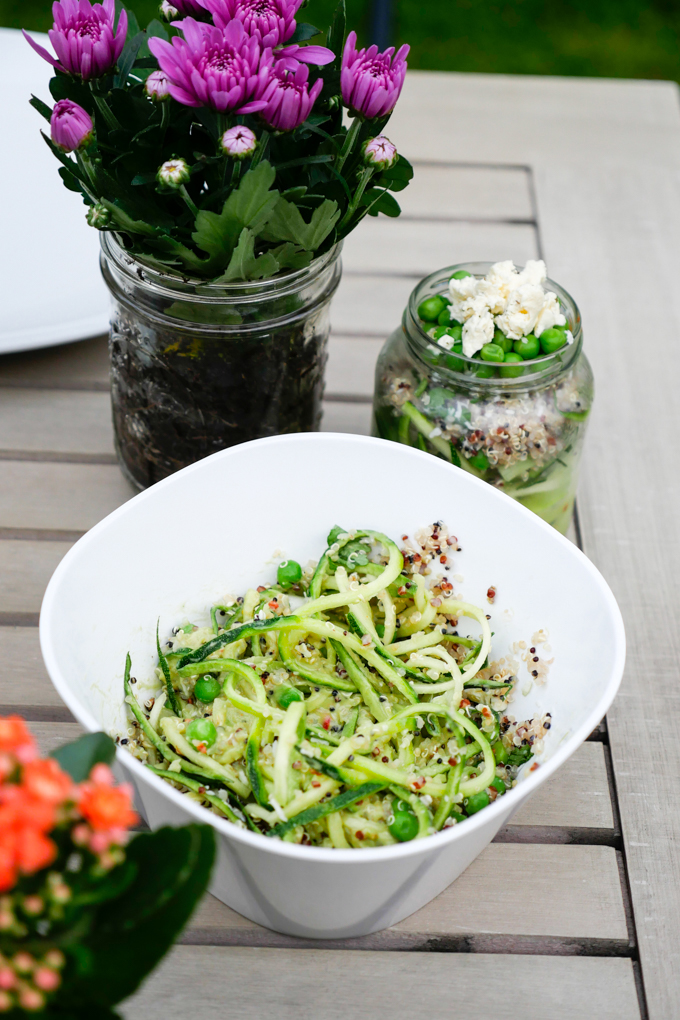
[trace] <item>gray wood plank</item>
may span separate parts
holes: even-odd
[[[537,255],[536,229],[530,225],[494,223],[467,223],[438,221],[424,222],[417,220],[379,217],[365,219],[361,228],[346,239],[343,248],[343,265],[346,272],[371,274],[393,272],[406,273],[419,278],[441,267],[464,261],[512,259],[521,264]]]
[[[2,540],[0,544],[0,613],[8,614],[19,613],[38,613],[46,585],[59,562],[71,546],[69,542],[54,542]]]
[[[611,847],[507,844],[491,843],[460,878],[419,911],[390,928],[358,939],[327,943],[335,948],[350,945],[365,949],[442,948],[459,950],[466,946],[474,951],[511,951],[520,945],[537,952],[627,953],[629,942],[616,854]],[[206,898],[190,923],[183,941],[217,944],[280,946],[301,945],[301,940],[264,929],[234,912],[212,896]]]
[[[490,220],[531,220],[533,215],[529,173],[527,169],[507,167],[458,166],[414,159],[415,176],[408,188],[396,196],[404,216],[423,218],[464,218]]]
[[[321,430],[328,432],[338,432],[365,435],[370,435],[370,428],[372,409],[371,404],[336,402],[325,402]]]
[[[14,461],[3,461],[0,467],[4,484],[0,488],[0,528],[59,529],[84,531],[88,529],[134,494],[133,488],[123,477],[118,467],[92,464],[41,463]]]
[[[0,451],[43,451],[114,456],[113,435],[109,394],[101,392],[17,388],[0,389]]]
[[[536,792],[518,811],[511,819],[511,828],[541,826],[571,828],[583,827],[613,832],[615,827],[603,743],[586,741],[561,769]]]
[[[178,1020],[199,1010],[203,1020],[223,1020],[226,1014],[254,1020],[269,1016],[282,1020],[354,1020],[359,1017],[391,1018],[395,1020],[449,1020],[454,1015],[506,1020],[586,1020],[639,1020],[633,972],[630,960],[516,956],[342,952],[311,950],[302,953],[289,950],[193,947],[177,947],[136,996],[122,1007],[126,1020]]]
[[[55,690],[45,669],[40,651],[38,631],[36,627],[0,627],[0,715],[15,711],[29,719],[69,720],[70,713]]]
[[[345,337],[337,334],[331,334],[329,346],[329,356],[326,373],[326,393],[330,395],[349,395],[356,397],[372,398],[374,381],[375,366],[377,358],[383,343],[382,339]]]
[[[0,357],[0,387],[15,386],[25,387],[29,386],[53,388],[97,388],[108,391],[108,361],[107,338],[100,337],[93,339],[42,350],[37,350],[22,354],[5,355]]]
[[[52,723],[32,722],[29,727],[36,740],[40,755],[44,757],[49,755],[59,747],[75,740],[84,732],[77,723]]]

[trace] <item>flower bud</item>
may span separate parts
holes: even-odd
[[[36,1012],[42,1010],[45,1004],[45,997],[36,989],[26,987],[21,990],[19,997],[19,1004],[25,1010],[31,1012]]]
[[[37,916],[42,913],[44,906],[44,900],[38,895],[29,895],[24,898],[22,906],[25,913],[30,916]]]
[[[62,951],[56,948],[48,951],[43,960],[43,964],[48,967],[54,969],[61,969],[65,964],[66,960]]]
[[[83,149],[92,141],[94,128],[91,117],[82,107],[68,99],[58,101],[53,110],[50,122],[52,140],[56,146],[65,152]]]
[[[179,13],[178,9],[170,4],[167,0],[163,0],[159,8],[159,12],[162,18],[169,22],[170,22],[178,17]]]
[[[87,223],[91,226],[101,230],[106,229],[111,225],[112,219],[110,212],[104,205],[98,203],[89,208],[86,214]]]
[[[159,183],[174,190],[178,189],[189,181],[190,177],[189,169],[185,160],[181,158],[178,158],[169,160],[162,164],[157,173],[157,179]]]
[[[223,135],[220,141],[220,145],[224,154],[236,160],[242,160],[248,158],[253,155],[258,146],[258,141],[254,133],[250,128],[243,126],[234,126],[226,131]]]
[[[0,1013],[9,1012],[12,1008],[14,1004],[11,996],[4,991],[0,991]]]
[[[61,983],[61,977],[55,970],[45,967],[39,967],[35,972],[33,976],[33,980],[36,986],[41,990],[45,992],[50,992],[56,990]]]
[[[396,147],[382,134],[366,142],[363,147],[363,160],[365,165],[381,171],[391,168],[398,161],[398,155]]]
[[[144,86],[146,95],[155,103],[162,102],[170,98],[169,85],[169,80],[163,71],[158,70],[151,73],[147,79]]]

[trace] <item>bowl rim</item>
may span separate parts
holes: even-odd
[[[385,440],[361,435],[325,432],[282,435],[255,440],[218,452],[179,471],[137,494],[101,520],[74,544],[57,566],[46,588],[41,607],[39,629],[41,650],[49,676],[57,692],[80,724],[89,732],[101,732],[101,726],[72,690],[58,663],[53,641],[52,618],[58,598],[60,585],[72,562],[87,553],[88,547],[116,520],[135,510],[134,506],[175,485],[217,459],[227,460],[237,452],[257,446],[289,446],[343,443],[380,450],[384,446],[400,449],[405,457],[441,466],[442,471],[458,473],[462,484],[480,488],[508,512],[527,516],[538,529],[550,534],[551,539],[580,561],[599,591],[615,631],[615,653],[606,687],[582,724],[557,746],[550,759],[503,796],[465,822],[422,838],[391,846],[361,849],[343,849],[302,846],[240,828],[195,803],[152,773],[127,750],[117,747],[117,761],[142,783],[157,791],[188,813],[197,823],[210,824],[221,834],[253,849],[311,863],[353,864],[386,862],[441,849],[488,825],[501,816],[507,816],[566,761],[586,739],[608,711],[620,687],[626,656],[626,638],[622,616],[614,595],[601,573],[581,550],[535,514],[499,490],[459,468],[434,458],[431,454]]]

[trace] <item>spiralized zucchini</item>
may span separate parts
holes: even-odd
[[[342,848],[376,847],[423,837],[461,822],[513,786],[518,769],[532,756],[531,720],[523,725],[524,740],[518,742],[516,725],[504,713],[517,679],[509,670],[488,667],[492,635],[485,610],[455,597],[447,574],[451,543],[445,524],[438,522],[420,533],[405,553],[386,535],[366,530],[347,532],[334,527],[319,563],[304,573],[293,561],[281,565],[277,582],[207,609],[210,627],[184,626],[158,652],[158,666],[152,682],[155,695],[144,702],[127,658],[124,685],[130,720],[127,734],[117,738],[155,773],[213,813],[267,836],[308,845]],[[472,620],[473,637],[458,634],[459,620]],[[532,731],[541,737],[549,722]]]

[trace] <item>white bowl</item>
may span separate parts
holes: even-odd
[[[503,797],[465,822],[428,838],[378,849],[338,850],[293,845],[239,829],[198,806],[155,776],[122,748],[117,753],[151,827],[197,821],[212,824],[218,834],[219,858],[211,883],[214,895],[253,921],[288,934],[322,939],[363,935],[392,925],[423,906],[459,876],[516,810],[572,754],[602,718],[617,692],[624,664],[625,638],[620,613],[609,587],[585,556],[543,521],[494,488],[428,454],[382,440],[339,434],[301,434],[254,441],[214,455],[143,491],[96,526],[73,547],[55,571],[44,597],[40,625],[42,651],[52,682],[79,722],[88,730],[118,731],[124,724],[122,679],[125,655],[129,649],[138,682],[154,676],[156,619],[166,635],[174,624],[205,617],[211,603],[276,577],[272,555],[277,549],[302,562],[319,557],[331,526],[377,529],[395,538],[441,518],[463,546],[453,565],[456,590],[492,614],[493,659],[506,655],[513,641],[529,640],[539,628],[547,629],[554,659],[546,684],[517,695],[511,709],[517,720],[550,710],[553,722],[540,766]],[[522,663],[519,687],[525,691],[530,679]],[[498,591],[493,608],[485,600],[490,585]]]

